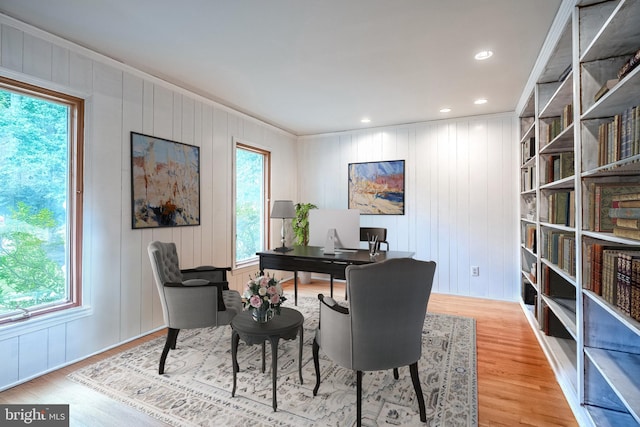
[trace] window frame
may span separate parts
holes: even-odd
[[[236,201],[237,203],[237,184],[236,180],[237,172],[237,150],[241,149],[260,154],[264,157],[263,184],[263,190],[264,194],[263,201],[263,212],[264,210],[263,227],[264,232],[263,239],[263,248],[260,250],[267,250],[270,246],[270,241],[269,236],[271,235],[270,224],[270,213],[269,209],[271,196],[271,152],[264,148],[258,147],[257,145],[244,142],[234,137],[233,152],[233,173],[232,210],[232,256],[234,268],[241,268],[257,264],[259,259],[257,255],[245,260],[238,262],[236,258],[237,238],[236,230],[237,224],[236,214],[237,210]]]
[[[67,206],[67,244],[66,255],[69,262],[65,279],[68,295],[66,302],[46,304],[33,309],[17,310],[0,318],[0,325],[9,324],[15,324],[26,319],[34,319],[46,314],[68,310],[82,305],[82,265],[83,197],[85,104],[84,99],[54,90],[16,80],[0,75],[0,89],[50,102],[64,105],[69,108],[68,139],[68,147]]]

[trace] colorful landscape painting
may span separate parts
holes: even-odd
[[[386,161],[359,163],[352,163],[348,165],[349,180],[348,185],[349,196],[348,209],[359,209],[361,214],[382,215],[404,215],[404,160],[397,160],[393,161]]]
[[[198,147],[132,132],[131,137],[132,183],[132,228],[143,228],[200,225],[199,168],[199,151]]]

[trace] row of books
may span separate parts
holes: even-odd
[[[575,156],[573,152],[567,152],[549,156],[545,165],[546,183],[547,183],[573,176],[575,172],[574,160]]]
[[[573,109],[572,104],[567,104],[563,109],[561,116],[555,117],[548,121],[546,131],[547,143],[550,142],[558,136],[559,134],[573,123]]]
[[[572,233],[568,233],[556,230],[546,229],[544,232],[544,238],[543,257],[551,262],[570,275],[575,277],[576,267],[576,261],[575,256],[576,242],[575,237]]]
[[[625,247],[616,247],[599,244],[592,244],[587,246],[586,255],[586,266],[585,277],[583,281],[583,287],[601,296],[604,300],[617,307],[627,315],[640,322],[640,250],[630,251]]]
[[[640,193],[629,194],[614,196],[612,200],[612,206],[609,210],[609,216],[612,220],[613,224],[613,233],[618,236],[631,239],[640,240]]]
[[[631,157],[640,154],[640,108],[635,106],[625,110],[623,113],[615,115],[612,121],[600,125],[598,129],[598,164],[601,166]]]
[[[524,164],[530,159],[535,156],[536,148],[536,142],[535,137],[532,137],[522,143],[521,146],[522,151],[521,156],[522,160],[522,164]]]
[[[529,191],[535,188],[536,184],[536,166],[529,166],[522,169],[521,172],[521,187],[522,191]]]
[[[575,224],[575,192],[572,190],[568,191],[559,191],[548,195],[548,222],[551,223],[573,227]]]
[[[619,69],[617,73],[618,79],[623,79],[627,75],[640,64],[640,48],[635,54],[628,58],[628,59]]]
[[[589,192],[588,196],[589,204],[589,230],[597,232],[614,232],[614,221],[610,215],[617,213],[609,210],[614,207],[614,198],[619,198],[627,195],[640,194],[640,183],[634,182],[591,182],[588,187]]]
[[[525,247],[532,251],[535,254],[537,249],[536,246],[536,232],[537,228],[535,224],[526,223],[524,226],[524,230],[523,234],[524,242]]]
[[[575,313],[576,287],[572,284],[568,282],[547,265],[543,265],[542,270],[542,292],[552,298],[557,302]],[[566,302],[563,300],[569,300]]]

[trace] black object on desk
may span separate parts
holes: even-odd
[[[240,337],[247,345],[262,344],[262,372],[265,373],[265,343],[268,339],[271,344],[272,368],[272,404],[275,412],[277,408],[276,390],[277,370],[278,344],[280,339],[293,340],[299,335],[299,349],[298,366],[300,383],[303,383],[302,373],[303,327],[304,317],[299,311],[281,306],[281,313],[265,323],[259,323],[253,320],[251,311],[244,311],[234,317],[231,322],[232,331],[232,348],[233,383],[232,396],[235,397],[236,385],[236,378],[239,367],[237,360],[237,349]]]
[[[302,271],[330,274],[330,294],[333,298],[333,278],[346,279],[345,270],[348,265],[357,264],[367,264],[382,261],[393,258],[412,258],[415,252],[391,251],[382,251],[371,258],[367,249],[349,250],[336,250],[336,254],[324,255],[323,247],[313,246],[294,246],[292,251],[287,252],[265,251],[256,253],[259,257],[259,267],[261,274],[267,269],[290,271],[294,271],[294,304],[297,305],[297,272]]]

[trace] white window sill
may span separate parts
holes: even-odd
[[[68,309],[39,316],[20,321],[5,324],[0,326],[0,341],[45,329],[85,317],[89,316],[93,314],[93,310],[91,306],[82,306]]]

